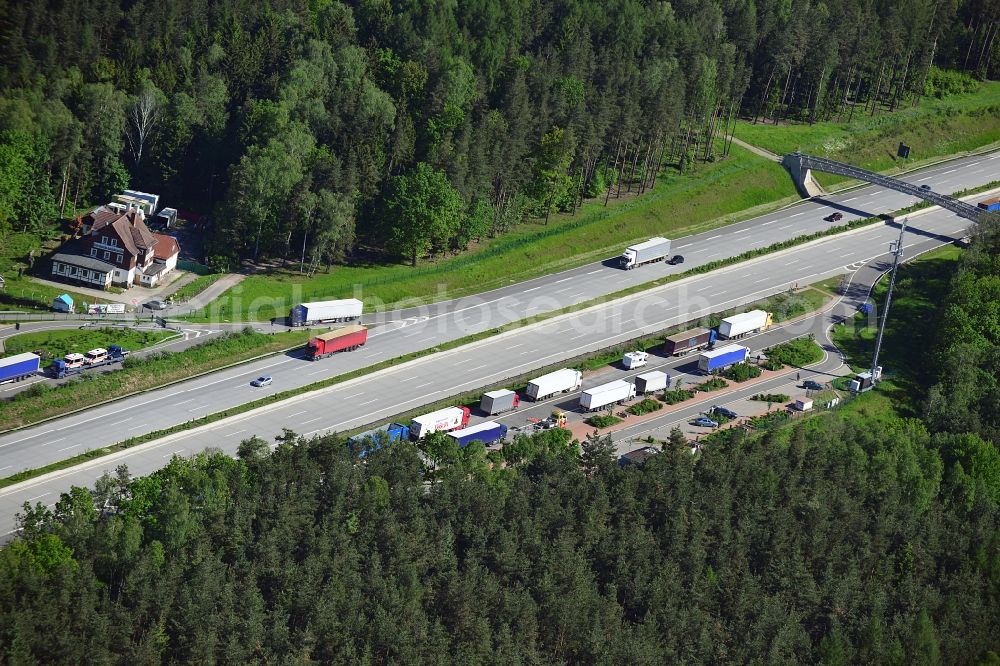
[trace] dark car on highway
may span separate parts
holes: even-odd
[[[676,265],[684,263],[684,257],[681,255],[674,255],[667,263],[671,265]]]
[[[824,218],[825,221],[831,222],[835,222],[839,221],[843,218],[843,214],[839,212],[835,212],[830,215]]]

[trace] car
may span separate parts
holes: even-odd
[[[261,376],[251,381],[251,385],[255,387],[262,387],[269,386],[273,381],[272,377],[268,376]]]
[[[843,214],[839,212],[835,212],[830,215],[824,218],[825,221],[830,222],[835,222],[839,221],[843,218]]]
[[[924,184],[919,186],[921,190],[929,191],[931,190],[931,186],[926,184]]]
[[[143,304],[143,307],[152,310],[163,310],[167,308],[167,304],[163,301],[159,300],[152,300]]]
[[[670,259],[666,262],[670,265],[678,265],[684,263],[684,257],[681,255],[675,255]]]
[[[807,380],[803,382],[803,388],[810,390],[822,390],[822,385],[814,380]]]
[[[718,422],[711,419],[703,416],[704,417],[699,417],[693,421],[694,425],[702,427],[709,427],[714,428],[719,426]]]
[[[734,411],[728,408],[716,405],[712,407],[709,411],[710,413],[719,414],[724,416],[730,419],[734,419],[738,417],[738,414]]]

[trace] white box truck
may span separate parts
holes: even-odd
[[[638,375],[635,379],[636,391],[637,395],[643,395],[657,391],[665,390],[669,381],[669,376],[665,373],[661,371],[654,371]]]
[[[622,268],[629,270],[645,264],[665,260],[670,252],[671,240],[660,237],[656,237],[644,242],[627,247],[620,258],[620,264]]]
[[[526,396],[533,401],[541,400],[557,393],[573,391],[579,389],[582,383],[582,374],[579,370],[567,369],[561,369],[534,379],[529,382],[526,389]]]
[[[298,304],[291,309],[289,320],[292,327],[307,326],[325,323],[354,321],[361,317],[364,303],[356,298]]]
[[[627,369],[633,369],[647,365],[648,361],[648,353],[641,351],[636,351],[632,352],[626,352],[623,357],[623,366]]]
[[[762,310],[754,310],[722,319],[718,328],[719,337],[726,339],[734,339],[765,330],[772,322],[772,315]]]
[[[614,404],[619,404],[636,397],[636,387],[632,384],[623,380],[617,380],[599,386],[588,389],[582,392],[579,401],[580,406],[586,411],[595,411]]]
[[[416,417],[412,421],[410,428],[410,434],[412,439],[419,439],[434,432],[448,431],[467,426],[471,411],[466,407],[449,407]]]

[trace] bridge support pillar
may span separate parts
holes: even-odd
[[[801,160],[794,154],[789,154],[784,157],[782,161],[783,166],[789,171],[798,189],[804,198],[808,198],[825,194],[825,192],[820,184],[814,178],[811,170],[803,165]]]

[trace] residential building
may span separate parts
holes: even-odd
[[[173,237],[152,233],[145,224],[145,214],[142,208],[133,207],[122,213],[109,206],[101,206],[82,219],[83,236],[66,244],[52,258],[52,274],[55,279],[104,288],[111,285],[129,287],[135,283],[152,288],[168,273],[175,268],[179,252],[178,242]]]

